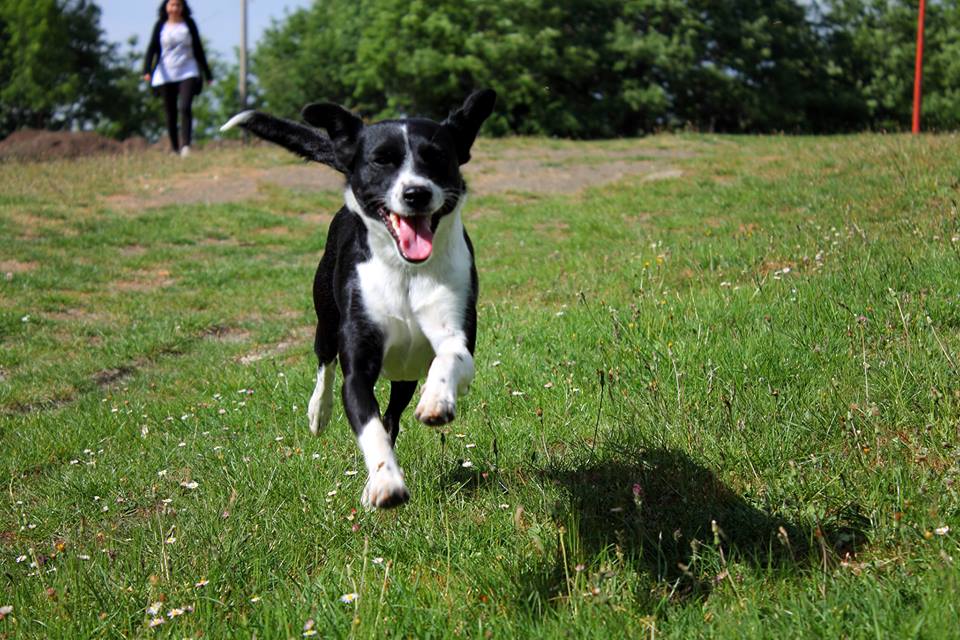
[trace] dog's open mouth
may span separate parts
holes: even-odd
[[[432,253],[434,232],[431,215],[401,216],[385,208],[380,208],[379,213],[385,225],[393,237],[403,258],[410,262],[422,262],[428,259]]]

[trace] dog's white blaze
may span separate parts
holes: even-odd
[[[399,214],[412,215],[416,212],[410,211],[403,198],[404,189],[417,186],[429,188],[433,194],[428,208],[433,211],[439,209],[443,203],[443,190],[431,180],[424,176],[417,174],[414,170],[414,161],[412,149],[410,144],[406,125],[401,125],[400,129],[403,135],[405,151],[404,156],[404,161],[398,173],[393,186],[389,189],[386,202],[389,209]]]
[[[333,394],[336,368],[336,360],[326,365],[320,365],[318,368],[316,385],[308,404],[308,419],[311,432],[317,436],[328,424],[332,413]]]
[[[390,437],[379,418],[372,418],[363,428],[357,439],[358,445],[363,455],[368,474],[368,480],[363,493],[362,502],[366,507],[379,507],[391,497],[406,492],[403,474],[396,460]]]

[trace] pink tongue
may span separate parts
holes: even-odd
[[[398,226],[399,247],[403,255],[409,260],[420,261],[427,259],[432,251],[432,245],[433,233],[430,228],[430,216],[397,216]]]

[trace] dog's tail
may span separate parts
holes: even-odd
[[[332,142],[325,132],[306,125],[253,110],[248,110],[234,116],[220,128],[221,133],[238,126],[262,139],[275,143],[308,160],[327,165],[340,171],[336,163]]]

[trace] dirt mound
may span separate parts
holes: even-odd
[[[149,146],[145,139],[137,137],[130,138],[122,142],[91,132],[65,132],[25,129],[13,133],[0,142],[0,161],[11,160],[48,160],[63,159],[102,154],[115,154],[145,151]]]

